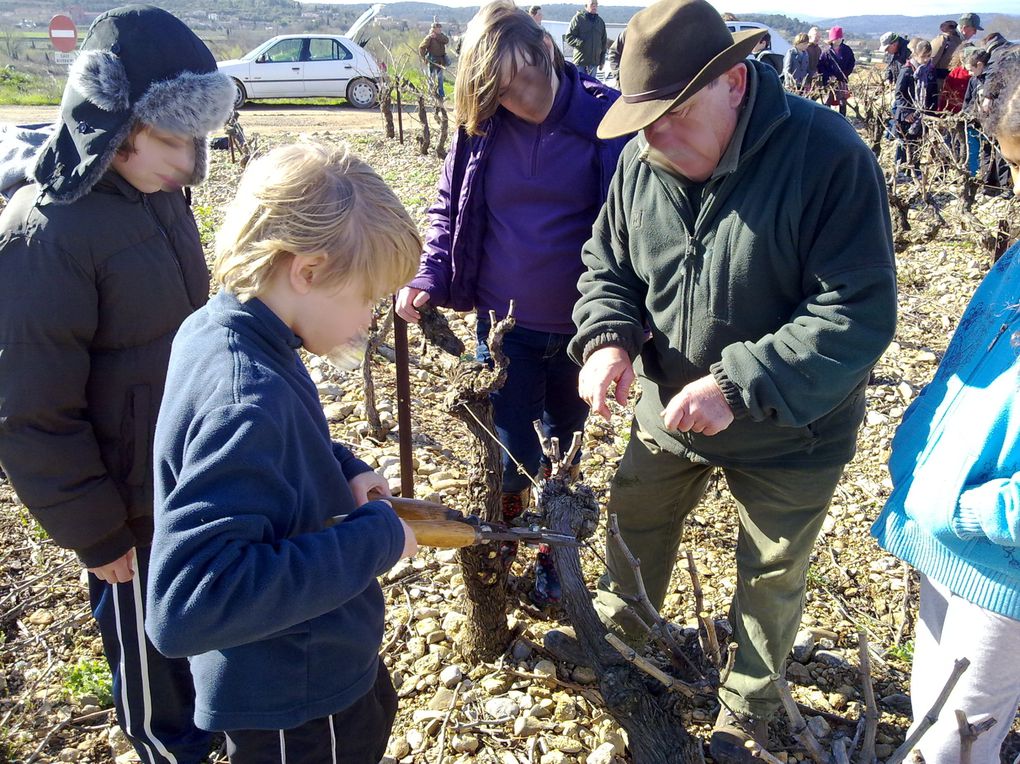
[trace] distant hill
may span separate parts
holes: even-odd
[[[149,0],[182,17],[202,35],[218,29],[225,30],[227,34],[249,30],[253,36],[271,30],[275,33],[324,29],[346,29],[371,3],[331,4],[290,0],[186,0]],[[937,35],[939,23],[951,16],[862,15],[833,18],[805,17],[801,19],[774,12],[738,13],[740,20],[762,22],[777,30],[788,39],[813,25],[821,27],[842,26],[848,39],[876,38],[890,29],[906,36],[921,35],[929,39]],[[390,2],[382,9],[383,27],[387,17],[403,28],[423,28],[435,18],[450,25],[453,32],[460,30],[476,13],[480,4],[467,7],[450,7],[437,2]],[[0,26],[7,26],[31,16],[44,27],[52,11],[52,2],[35,0],[0,0]],[[985,32],[998,31],[1008,38],[1020,40],[1020,15],[1000,14],[981,14]],[[583,1],[546,4],[539,0],[516,0],[523,8],[535,2],[542,5],[546,20],[567,21],[582,7]],[[83,28],[96,13],[123,4],[124,0],[77,0],[73,7],[82,15],[79,23]],[[642,7],[629,5],[602,5],[599,14],[609,23],[625,23]],[[780,3],[775,0],[763,0],[762,6],[775,8]]]
[[[903,15],[867,15],[820,19],[814,23],[820,27],[842,26],[847,38],[863,38],[878,37],[886,31],[894,31],[907,37],[919,35],[929,39],[935,37],[938,33],[941,22],[957,16],[946,15],[907,16]],[[979,32],[979,36],[994,31],[1000,32],[1009,39],[1020,38],[1020,16],[1004,14],[981,14],[985,32]]]
[[[434,16],[443,21],[453,21],[464,24],[471,19],[478,10],[479,6],[461,7],[448,7],[437,3],[415,2],[397,2],[386,4],[382,12],[383,15],[406,20],[410,22],[431,22]],[[545,20],[569,21],[583,6],[583,2],[547,4],[537,1],[520,3],[524,8],[537,3],[542,6]],[[605,21],[612,23],[626,23],[642,6],[632,6],[606,5],[599,8],[599,12]]]

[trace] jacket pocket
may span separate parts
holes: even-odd
[[[720,221],[714,239],[705,252],[703,266],[705,270],[703,281],[707,289],[707,308],[711,316],[725,324],[729,324],[734,320],[732,280],[732,260],[736,256],[739,239],[743,226],[738,213],[733,212]]]
[[[149,385],[134,385],[128,389],[123,420],[121,429],[123,446],[123,461],[122,466],[125,484],[131,486],[145,486],[150,470],[150,462],[149,445],[151,437],[151,391]]]

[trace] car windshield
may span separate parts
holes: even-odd
[[[254,60],[258,55],[266,50],[266,44],[264,43],[241,56],[239,60],[246,61]]]

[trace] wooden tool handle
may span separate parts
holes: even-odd
[[[440,521],[459,522],[463,524],[463,515],[456,511],[445,507],[424,502],[414,502],[396,497],[384,497],[392,505],[397,515],[406,522],[419,521]]]
[[[399,514],[412,529],[420,546],[443,548],[461,548],[473,545],[478,541],[476,529],[472,526],[462,521],[409,518],[401,511]]]

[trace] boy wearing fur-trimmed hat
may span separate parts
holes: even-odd
[[[152,440],[172,339],[183,319],[207,301],[209,280],[198,232],[184,189],[204,179],[208,133],[222,125],[231,110],[234,89],[205,45],[179,19],[156,7],[136,5],[111,10],[94,20],[69,75],[57,123],[40,136],[20,135],[31,146],[0,173],[12,197],[0,220],[0,461],[20,499],[58,545],[73,550],[89,573],[90,600],[111,669],[118,720],[143,762],[188,764],[205,759],[211,735],[193,725],[194,691],[187,661],[165,659],[149,643],[142,630],[145,576],[152,536]]]

